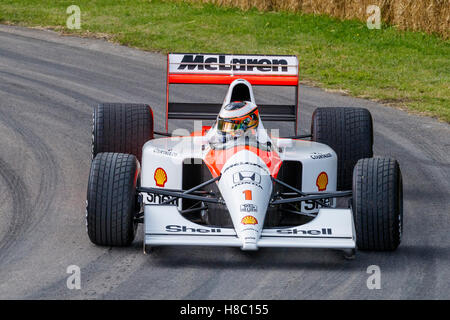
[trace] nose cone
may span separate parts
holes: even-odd
[[[229,159],[222,169],[222,175],[219,184],[220,191],[224,199],[231,217],[238,237],[242,240],[242,250],[256,250],[258,241],[260,237],[268,205],[272,191],[272,183],[269,171],[265,163],[253,152],[247,150],[243,150],[238,152]]]

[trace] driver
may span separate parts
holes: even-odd
[[[229,137],[238,138],[244,135],[247,131],[258,127],[259,121],[259,113],[256,104],[248,101],[234,101],[224,106],[219,113],[217,120],[217,131],[225,137]]]

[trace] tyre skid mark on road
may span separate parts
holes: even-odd
[[[100,91],[107,92],[108,85],[112,82],[125,84],[124,78],[119,76],[113,69],[110,73],[93,72],[91,68],[82,68],[82,66],[64,63],[58,63],[54,60],[36,58],[38,56],[29,56],[0,47],[0,58],[6,60],[15,61],[20,60],[21,63],[20,68],[32,72],[39,72],[44,76],[64,79],[73,83],[88,85],[96,90]],[[115,90],[114,95],[122,94],[138,97],[143,97],[143,92],[148,91],[148,86],[129,77],[126,81],[126,86],[120,86]]]
[[[34,156],[34,160],[38,165],[40,175],[36,197],[31,200],[31,194],[20,173],[15,172],[10,166],[3,161],[2,178],[12,186],[17,185],[13,188],[14,214],[18,217],[13,219],[11,230],[5,234],[1,252],[3,264],[5,260],[3,258],[11,253],[10,247],[21,237],[24,237],[36,227],[50,210],[49,209],[53,203],[53,196],[55,193],[58,180],[58,164],[52,150],[43,142],[41,138],[30,129],[18,121],[9,113],[4,110],[0,110],[0,121],[18,135]]]
[[[64,103],[64,107],[70,109],[74,112],[81,113],[91,112],[91,110],[85,106],[91,106],[105,100],[109,100],[114,101],[122,98],[113,92],[106,92],[93,86],[88,82],[77,82],[65,79],[60,79],[54,76],[28,70],[20,70],[21,74],[17,74],[17,70],[10,72],[2,70],[0,71],[0,75],[4,75],[2,82],[20,86],[23,88],[30,89],[30,84],[40,89],[44,88],[48,89],[65,97],[69,97],[74,100],[83,102],[76,108],[67,104],[67,101],[55,96],[47,96],[47,100],[52,104]],[[39,90],[37,95],[33,95],[34,98],[35,96],[43,97],[42,91]],[[19,84],[22,83],[28,84],[26,86]],[[9,91],[5,91],[5,93],[10,93]],[[11,82],[13,78],[15,81]],[[79,108],[81,107],[85,110]]]
[[[47,107],[52,106],[61,110],[64,110],[65,118],[57,117],[58,122],[64,120],[67,122],[71,121],[72,117],[78,118],[90,114],[92,111],[87,108],[84,110],[65,104],[57,102],[54,96],[50,97],[50,94],[44,94],[42,87],[49,89],[52,94],[57,93],[71,98],[75,101],[81,99],[83,106],[96,104],[97,101],[85,95],[69,90],[65,90],[55,85],[46,85],[46,83],[35,79],[29,81],[32,85],[22,86],[16,82],[11,81],[11,76],[1,77],[0,90],[3,94],[10,96],[19,103],[27,102],[38,103],[39,105]],[[15,75],[20,81],[24,82],[28,78]],[[5,74],[5,72],[0,71],[0,75]],[[47,109],[44,113],[50,114]],[[72,116],[68,118],[68,112]],[[52,112],[51,116],[56,117]]]
[[[10,248],[24,233],[30,220],[30,216],[29,205],[27,200],[29,193],[23,179],[0,157],[0,176],[10,193],[12,198],[12,213],[8,228],[4,236],[0,240],[0,261],[5,262],[4,258],[8,253]]]
[[[11,87],[14,89],[14,87],[25,90],[25,92],[29,98],[36,98],[36,97],[52,104],[67,103],[67,99],[63,101],[63,98],[68,97],[76,101],[83,102],[79,104],[85,108],[85,110],[81,110],[71,105],[64,105],[64,107],[70,109],[71,112],[82,113],[87,113],[88,111],[85,105],[92,105],[98,103],[98,99],[92,97],[81,91],[87,88],[81,87],[79,92],[56,84],[47,82],[42,79],[39,80],[31,75],[27,76],[6,71],[0,70],[0,74],[2,77],[2,85],[5,85],[3,91],[7,94],[13,94],[21,98],[25,98],[22,91],[17,90],[10,91]],[[58,99],[53,95],[45,95],[41,89],[46,89],[52,93],[56,93],[64,97]],[[33,90],[33,95],[28,91]],[[76,87],[75,82],[73,86]]]

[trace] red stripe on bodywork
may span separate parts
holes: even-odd
[[[219,176],[224,165],[231,156],[242,150],[248,150],[254,153],[263,160],[268,168],[271,175],[276,178],[280,168],[282,161],[279,156],[277,152],[273,151],[268,151],[262,150],[252,146],[248,146],[242,145],[243,146],[238,146],[228,149],[223,150],[219,150],[211,149],[207,154],[204,159],[206,164],[214,177]]]

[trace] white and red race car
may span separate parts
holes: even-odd
[[[296,132],[298,101],[298,59],[294,56],[280,56],[170,53],[168,57],[166,132],[154,132],[153,127],[153,114],[149,105],[112,103],[95,106],[93,120],[93,156],[87,194],[87,230],[92,243],[114,247],[128,245],[134,240],[138,223],[144,223],[144,249],[154,246],[171,245],[232,246],[247,250],[256,250],[261,247],[330,248],[343,250],[351,258],[357,247],[362,250],[395,250],[400,243],[402,230],[402,176],[397,160],[387,158],[373,158],[373,138],[372,119],[368,110],[360,108],[317,108],[312,117],[311,134],[282,138],[264,128],[263,121],[293,122]],[[169,87],[173,84],[215,84],[230,85],[222,104],[169,102]],[[291,105],[258,105],[251,85],[290,86],[294,88],[295,102]],[[169,119],[216,120],[213,126],[204,128],[187,136],[173,136],[168,133]],[[154,139],[155,134],[164,136]]]

